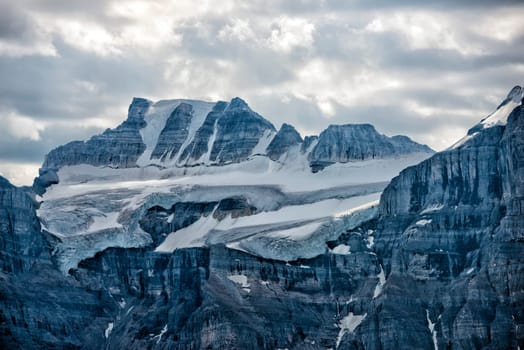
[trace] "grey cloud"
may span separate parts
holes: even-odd
[[[33,34],[33,27],[30,22],[28,16],[19,9],[15,7],[13,3],[0,2],[0,38],[10,40],[25,40]]]
[[[0,139],[0,161],[42,161],[45,152],[72,139],[83,139],[102,130],[95,128],[77,128],[80,121],[104,114],[115,125],[125,119],[126,106],[133,96],[172,98],[179,97],[200,98],[212,95],[227,100],[234,96],[245,98],[252,108],[269,119],[278,127],[285,121],[302,130],[318,132],[329,124],[365,122],[375,124],[378,130],[389,135],[405,134],[423,143],[429,133],[442,130],[443,125],[466,129],[484,117],[475,111],[491,112],[513,85],[524,83],[524,60],[521,54],[524,50],[524,34],[509,41],[497,40],[470,30],[467,23],[502,6],[510,6],[524,15],[524,7],[516,1],[444,1],[437,5],[411,0],[396,2],[382,0],[349,2],[345,1],[256,1],[242,4],[225,14],[211,13],[205,18],[191,18],[173,28],[173,32],[183,37],[180,46],[168,45],[154,50],[130,49],[117,56],[102,56],[70,47],[56,32],[53,41],[58,57],[31,56],[12,58],[0,56],[0,107],[46,122],[69,122],[71,126],[43,130],[41,141],[21,140],[8,135]],[[314,100],[299,99],[297,91],[283,91],[282,86],[296,86],[297,72],[313,59],[335,68],[340,82],[347,81],[364,69],[382,72],[400,81],[402,85],[395,89],[379,89],[379,94],[352,106],[344,106],[346,102],[333,100],[336,115],[326,120]],[[130,19],[108,13],[112,1],[23,0],[14,4],[0,0],[0,37],[12,40],[32,42],[39,31],[27,16],[28,12],[95,23],[116,34]],[[432,48],[413,50],[401,34],[392,32],[372,33],[362,30],[379,10],[434,10],[451,18],[453,29],[461,39],[487,49],[481,54],[464,55],[457,51]],[[313,48],[298,48],[288,53],[279,53],[262,44],[270,34],[270,24],[281,16],[304,17],[315,24]],[[256,40],[219,39],[218,32],[236,18],[250,20]],[[446,115],[423,117],[405,106],[410,101],[420,105],[448,111]],[[470,117],[453,113],[453,109],[472,110]],[[187,69],[188,79],[175,79]],[[333,14],[338,20],[330,21]]]
[[[41,131],[39,140],[33,140],[25,138],[18,138],[4,132],[0,141],[0,162],[4,161],[9,162],[31,162],[42,163],[45,155],[52,149],[59,145],[75,140],[84,140],[103,131],[101,128],[91,127],[88,128],[57,126]]]

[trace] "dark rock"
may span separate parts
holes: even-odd
[[[428,147],[414,142],[405,136],[397,136],[390,138],[384,135],[379,134],[371,124],[347,124],[345,125],[331,125],[319,135],[318,142],[309,155],[309,159],[312,170],[315,172],[337,162],[344,163],[349,161],[391,157],[391,156],[422,152],[423,153],[429,153],[434,152]]]
[[[274,126],[268,121],[250,109],[246,103],[239,98],[234,98],[229,104],[217,121],[217,125],[216,138],[211,151],[210,160],[222,164],[222,163],[239,162],[247,159],[264,134],[268,132],[276,132]]]
[[[43,167],[45,169],[58,169],[64,166],[69,165],[88,164],[96,166],[108,166],[120,168],[132,167],[136,165],[136,161],[145,149],[145,145],[142,140],[139,130],[145,126],[144,115],[152,102],[139,98],[134,98],[129,108],[128,118],[120,125],[114,129],[108,129],[101,134],[93,137],[86,141],[74,141],[53,150],[47,155]]]
[[[288,152],[290,148],[303,142],[300,135],[293,126],[288,124],[284,123],[280,129],[266,149],[266,153],[269,158],[273,160],[278,160],[284,153]]]
[[[193,115],[193,106],[187,103],[181,103],[176,107],[167,120],[164,128],[160,133],[157,143],[151,155],[151,159],[157,158],[162,160],[171,159],[178,155],[181,147],[187,139],[190,125]]]

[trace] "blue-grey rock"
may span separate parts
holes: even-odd
[[[422,152],[427,153],[433,152],[428,146],[419,144],[404,136],[387,137],[378,133],[372,125],[368,124],[348,124],[344,125],[331,125],[319,135],[318,142],[309,155],[310,164],[313,171],[321,170],[325,167],[338,162],[343,163],[351,161],[391,157],[391,156]]]
[[[318,141],[318,137],[317,135],[314,135],[310,136],[306,136],[301,146],[301,151],[302,153],[306,153],[314,142]]]
[[[237,97],[232,100],[222,114],[218,119],[217,124],[216,138],[213,144],[210,156],[210,160],[219,164],[235,162],[239,162],[247,159],[266,132],[276,132],[275,128],[271,123],[255,112],[251,110],[247,104],[241,99]]]
[[[523,200],[524,148],[524,113],[521,104],[511,112],[506,125],[500,124],[489,127],[476,127],[472,137],[461,145],[439,153],[417,165],[403,170],[383,192],[380,203],[380,215],[375,236],[375,251],[381,257],[387,276],[387,282],[377,305],[368,308],[368,322],[363,322],[358,337],[353,337],[366,347],[403,348],[415,347],[412,340],[433,337],[439,348],[478,349],[497,349],[522,347],[524,343],[524,318],[521,307],[524,303],[524,217],[522,207]],[[424,310],[433,325],[433,334],[418,326],[422,323]]]
[[[0,271],[15,273],[28,272],[35,263],[50,263],[50,247],[43,237],[40,231],[40,223],[35,211],[38,205],[29,193],[12,185],[4,178],[0,176]]]
[[[277,160],[284,154],[289,151],[291,147],[301,144],[303,140],[299,133],[298,133],[294,127],[288,124],[284,123],[278,132],[268,146],[266,150],[266,153],[269,158],[273,160]]]
[[[217,120],[223,113],[228,104],[227,102],[221,101],[214,106],[212,111],[207,115],[202,126],[196,131],[195,138],[191,142],[184,150],[181,155],[180,160],[192,159],[197,160],[209,152],[208,146],[210,139],[213,135],[215,131],[215,124]]]
[[[86,141],[74,141],[53,150],[47,155],[43,165],[44,170],[46,168],[57,169],[67,165],[89,164],[96,166],[108,166],[120,168],[131,167],[135,166],[138,158],[145,151],[145,145],[142,140],[139,130],[146,125],[144,118],[145,113],[151,104],[150,101],[140,98],[134,98],[129,108],[128,117],[123,123],[114,129],[108,129],[100,135],[94,136],[90,139]]]
[[[189,129],[193,116],[193,108],[191,104],[186,103],[182,103],[176,107],[167,120],[164,128],[160,133],[157,143],[151,155],[152,159],[156,158],[164,160],[173,158],[178,155],[181,147],[189,136]]]
[[[31,194],[15,187],[0,177],[0,263],[0,344],[2,348],[165,349],[327,349],[524,349],[524,108],[517,106],[506,122],[487,127],[476,127],[470,138],[458,146],[436,154],[417,165],[403,170],[386,188],[381,197],[378,216],[346,230],[322,247],[325,252],[314,258],[286,262],[262,258],[218,244],[203,248],[176,249],[172,254],[155,252],[156,243],[166,234],[211,214],[217,219],[242,217],[262,210],[251,203],[263,193],[274,200],[257,202],[275,208],[288,203],[306,203],[306,197],[336,198],[336,189],[311,194],[297,193],[288,198],[275,189],[249,196],[238,187],[229,189],[229,196],[218,199],[183,200],[163,206],[155,198],[142,212],[140,226],[153,237],[153,244],[139,248],[110,248],[82,261],[65,276],[52,264],[53,257],[45,254],[46,238],[40,230]],[[424,152],[425,148],[402,137],[386,138],[368,126],[348,127],[334,127],[317,141],[322,145],[315,155],[326,162],[389,156],[405,152]],[[245,134],[241,141],[230,139],[225,128],[216,131],[227,157],[216,156],[217,162],[241,161],[247,152],[232,153],[226,141],[249,150],[264,130],[275,131],[255,116],[242,101],[234,100],[229,106],[253,125],[230,125]],[[222,118],[229,123],[227,108],[211,117],[194,149],[204,149],[210,139],[210,125],[219,125]],[[41,187],[56,180],[53,173],[42,173]],[[514,88],[509,96],[511,101],[523,96]],[[315,139],[307,137],[301,145],[307,150]],[[210,193],[211,188],[201,188],[199,198]],[[385,150],[377,150],[373,144],[384,145]],[[335,252],[343,245],[346,253]],[[125,200],[125,190],[119,198]]]

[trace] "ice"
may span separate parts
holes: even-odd
[[[373,299],[377,298],[381,293],[385,284],[386,280],[384,271],[382,265],[380,265],[380,272],[378,276],[379,281],[375,288],[373,296]]]
[[[332,249],[331,252],[334,254],[342,255],[346,255],[351,254],[350,250],[350,246],[344,244],[340,244]]]
[[[390,179],[406,166],[427,158],[428,154],[416,154],[403,157],[336,164],[316,174],[310,171],[306,156],[296,147],[289,152],[289,167],[262,156],[257,156],[245,162],[223,166],[202,166],[183,168],[162,168],[155,166],[119,169],[86,165],[66,166],[57,171],[61,182],[47,189],[38,212],[43,228],[60,239],[53,251],[64,273],[77,266],[78,262],[110,247],[144,247],[152,242],[151,236],[140,228],[139,221],[147,209],[156,205],[167,208],[180,201],[191,202],[217,201],[233,196],[242,196],[257,209],[256,215],[234,218],[229,216],[220,222],[211,216],[199,220],[186,228],[172,233],[156,248],[157,252],[171,252],[175,249],[224,243],[229,247],[263,257],[287,261],[315,256],[327,252],[326,240],[335,239],[348,227],[376,215],[376,204],[384,187]],[[161,122],[175,106],[173,100],[156,104],[146,117],[149,122]],[[155,145],[156,136],[143,129],[147,145]],[[168,222],[174,220],[174,215],[165,217]],[[272,137],[268,134],[266,142]]]
[[[284,230],[271,232],[266,236],[276,238],[285,238],[289,239],[298,240],[303,239],[308,237],[318,229],[323,222],[315,222],[312,223],[296,227]]]
[[[193,224],[189,226],[172,233],[156,248],[155,252],[172,252],[177,249],[183,248],[203,246],[205,243],[204,239],[207,233],[212,229],[216,227],[218,221],[210,215],[207,217],[203,217]]]
[[[387,182],[406,167],[417,163],[427,158],[430,154],[422,153],[393,158],[370,160],[335,164],[318,173],[312,173],[307,163],[301,161],[297,164],[284,167],[266,157],[254,157],[244,162],[218,166],[203,166],[184,168],[172,168],[160,169],[155,166],[136,168],[117,169],[85,165],[65,166],[59,170],[60,185],[52,186],[44,196],[44,200],[62,195],[74,195],[96,190],[108,190],[116,188],[132,188],[153,186],[157,188],[178,185],[200,185],[213,186],[244,185],[276,185],[286,192],[311,191],[343,186]]]
[[[366,318],[367,314],[361,315],[354,315],[353,312],[349,312],[349,313],[346,317],[342,318],[338,325],[340,329],[339,333],[337,337],[336,348],[338,348],[343,337],[347,333],[352,333],[362,322]]]

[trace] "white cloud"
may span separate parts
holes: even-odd
[[[474,46],[470,41],[460,37],[460,33],[455,30],[457,28],[462,28],[454,23],[452,18],[448,15],[437,12],[411,11],[402,11],[404,12],[386,13],[382,13],[375,16],[373,20],[366,25],[365,30],[376,33],[393,32],[402,34],[405,40],[405,44],[412,49],[421,49],[434,48],[455,50],[463,54],[480,53],[479,48]]]
[[[227,24],[220,30],[218,34],[218,38],[224,41],[229,40],[237,40],[242,41],[251,40],[255,39],[255,34],[251,28],[249,20],[245,19],[240,19],[236,18],[231,21],[231,23]]]
[[[45,123],[39,122],[29,117],[20,115],[13,111],[8,111],[10,112],[5,112],[5,125],[9,133],[13,136],[17,138],[25,138],[36,141],[40,139],[40,133],[45,127]]]
[[[13,184],[17,186],[30,185],[32,184],[34,178],[38,175],[38,170],[41,164],[35,163],[22,163],[4,162],[0,162],[0,175],[6,178]]]
[[[270,36],[268,39],[268,43],[271,48],[277,51],[288,53],[297,47],[310,48],[313,44],[314,40],[313,36],[315,29],[315,25],[304,18],[290,17],[281,17],[275,22],[275,27],[271,32]]]
[[[37,41],[28,43],[12,42],[0,40],[0,56],[20,57],[27,56],[37,55],[48,56],[57,56],[57,51],[53,44],[50,42],[43,41],[39,42]]]

